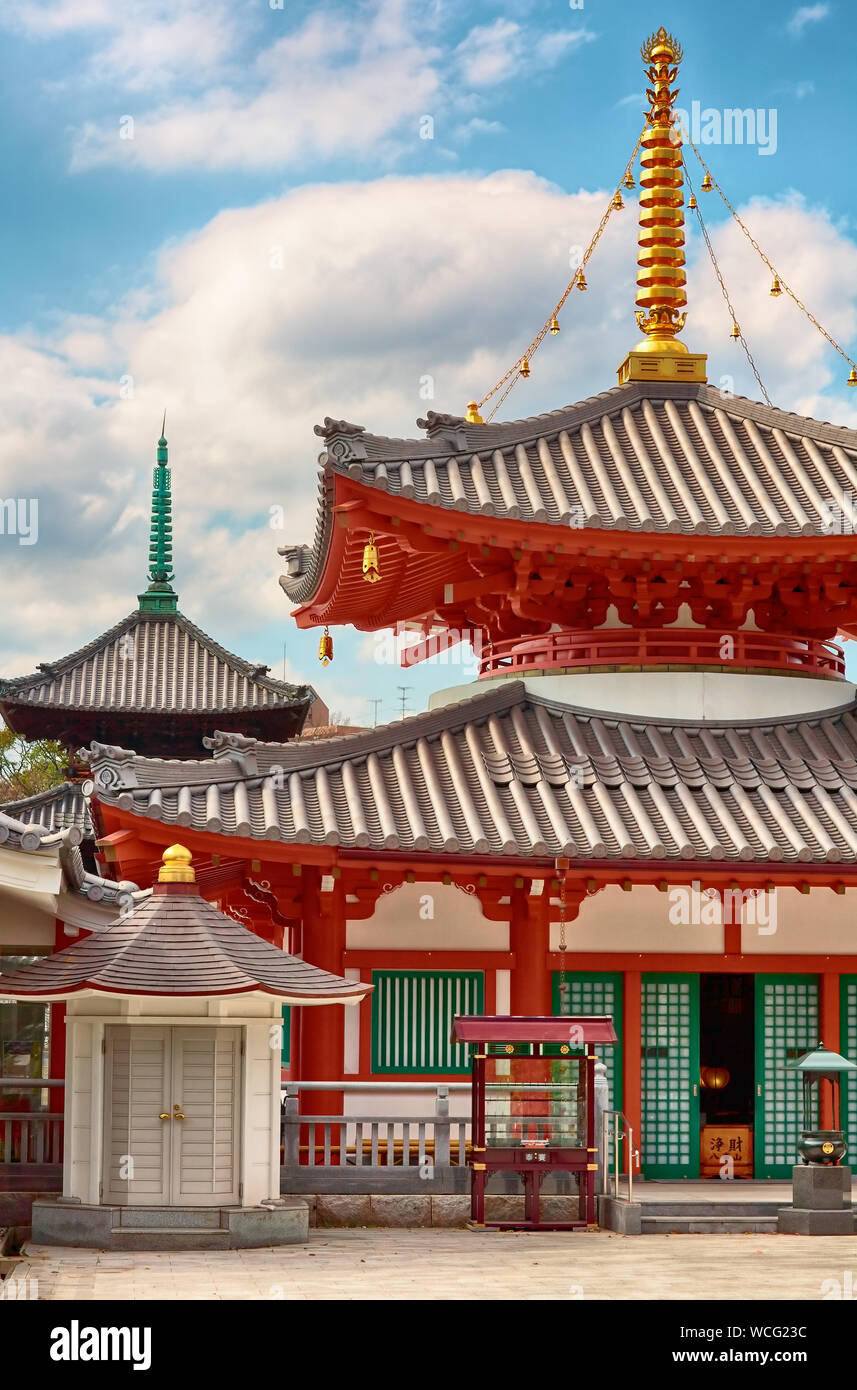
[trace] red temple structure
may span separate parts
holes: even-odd
[[[604,1054],[613,1101],[640,1136],[644,1177],[718,1175],[727,1160],[737,1175],[789,1176],[800,1122],[792,1057],[817,1044],[857,1055],[857,940],[846,892],[857,884],[857,704],[837,635],[857,631],[857,432],[722,392],[706,383],[705,358],[684,346],[684,162],[671,117],[680,47],[661,30],[643,49],[651,93],[641,145],[638,322],[643,337],[619,366],[617,386],[538,418],[484,423],[475,401],[463,417],[428,413],[422,439],[389,439],[343,421],[325,420],[318,524],[313,544],[286,547],[283,584],[299,627],[418,628],[409,661],[469,640],[480,655],[480,680],[436,694],[428,711],[385,727],[314,745],[255,737],[253,728],[211,734],[211,759],[164,759],[115,737],[91,745],[104,865],[144,886],[178,833],[198,863],[203,894],[316,967],[374,986],[371,1004],[346,1020],[305,1012],[292,1026],[291,1076],[331,1085],[313,1100],[319,1114],[344,1102],[337,1081],[396,1079],[410,1114],[409,1081],[465,1077],[468,1050],[449,1038],[455,1014],[613,1016],[618,1042]],[[852,1081],[842,1121],[857,1145],[857,1089]]]

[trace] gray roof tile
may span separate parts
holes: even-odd
[[[176,826],[285,842],[412,852],[514,855],[522,858],[566,854],[583,861],[626,858],[663,859],[857,861],[857,728],[852,705],[813,715],[722,724],[639,720],[577,708],[529,694],[521,683],[503,682],[460,703],[320,745],[257,743],[206,762],[162,761],[95,744],[91,753],[97,796],[102,803]]]

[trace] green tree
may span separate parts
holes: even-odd
[[[64,781],[68,755],[60,743],[47,740],[28,742],[14,733],[0,721],[0,802],[22,799],[58,785]]]

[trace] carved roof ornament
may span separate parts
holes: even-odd
[[[415,423],[419,429],[425,430],[430,440],[443,439],[449,441],[455,448],[466,448],[465,428],[467,421],[461,416],[429,410],[424,418],[418,418]]]

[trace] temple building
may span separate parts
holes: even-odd
[[[72,772],[76,772],[77,750],[94,739],[120,743],[161,758],[201,756],[205,738],[216,730],[233,730],[264,738],[286,740],[299,735],[305,724],[327,726],[329,711],[311,687],[294,685],[270,677],[269,667],[246,661],[223,648],[180,611],[173,581],[171,474],[166,437],[159,438],[153,479],[148,582],[136,609],[81,649],[59,660],[42,663],[33,675],[0,679],[0,715],[8,728],[28,740],[57,740],[67,749]],[[37,822],[54,831],[74,827],[84,829],[84,854],[88,856],[95,834],[88,804],[80,793],[79,777],[49,791],[5,803],[4,810],[16,819]]]
[[[337,1082],[396,1080],[403,1114],[425,1103],[410,1082],[465,1078],[468,1050],[450,1039],[455,1014],[612,1015],[619,1042],[605,1053],[612,1103],[634,1124],[644,1178],[718,1176],[726,1154],[737,1176],[788,1177],[796,1157],[798,1079],[785,1063],[818,1044],[857,1058],[857,940],[848,890],[857,887],[857,699],[837,636],[857,631],[857,431],[735,396],[707,384],[705,356],[685,347],[684,194],[687,172],[672,116],[680,46],[661,29],[644,47],[650,104],[641,138],[637,320],[642,337],[618,367],[618,385],[545,415],[503,422],[482,419],[487,396],[459,416],[428,412],[420,439],[394,439],[330,417],[324,421],[318,522],[313,543],[285,547],[282,585],[299,627],[413,630],[407,663],[469,641],[480,662],[479,680],[436,693],[427,711],[387,726],[313,744],[284,738],[233,702],[227,722],[212,712],[207,758],[184,746],[146,747],[122,716],[74,728],[91,736],[92,803],[100,822],[101,871],[148,886],[166,848],[178,838],[194,856],[203,895],[313,966],[373,988],[371,1003],[334,1018],[305,1009],[291,1019],[290,1076],[331,1086],[301,1098],[309,1113],[366,1105]],[[556,323],[568,290],[543,331],[503,380],[529,376],[531,355]],[[852,1080],[842,1108],[852,1147],[857,1144],[857,1087]]]

